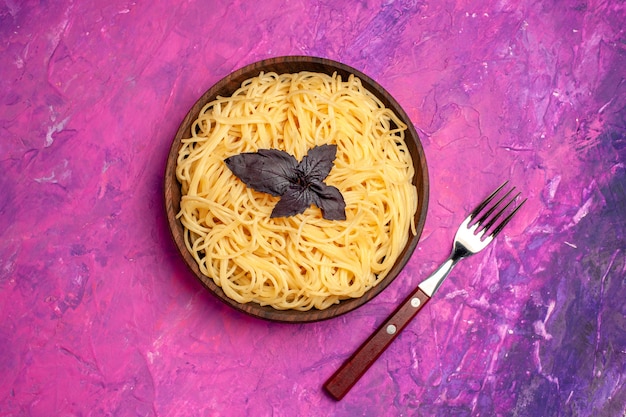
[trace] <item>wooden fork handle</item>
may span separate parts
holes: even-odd
[[[415,292],[409,295],[397,308],[333,375],[328,379],[324,385],[325,390],[336,400],[342,399],[361,377],[430,299],[419,287]]]

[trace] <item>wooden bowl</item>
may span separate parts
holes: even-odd
[[[418,136],[409,117],[392,96],[373,80],[359,71],[346,65],[327,59],[302,56],[288,56],[262,60],[239,69],[222,79],[201,96],[182,121],[172,144],[167,161],[164,186],[165,206],[172,236],[175,243],[186,264],[203,285],[225,303],[242,312],[264,319],[285,322],[311,322],[332,318],[348,312],[361,306],[383,291],[396,277],[407,263],[417,245],[425,222],[429,193],[428,173],[423,149]],[[183,235],[183,226],[176,216],[180,209],[181,189],[175,173],[178,153],[181,146],[181,138],[190,137],[190,127],[197,118],[202,107],[217,96],[230,96],[245,80],[259,75],[260,71],[282,73],[292,73],[304,71],[332,74],[336,72],[345,80],[351,73],[361,79],[363,86],[378,97],[386,106],[394,111],[408,126],[405,139],[413,160],[415,169],[414,183],[418,191],[418,205],[415,215],[416,235],[409,234],[409,240],[396,262],[386,277],[376,286],[359,298],[345,300],[324,310],[299,311],[295,310],[277,310],[269,306],[262,306],[254,302],[243,304],[237,302],[226,296],[222,289],[201,272],[196,262],[185,246]]]

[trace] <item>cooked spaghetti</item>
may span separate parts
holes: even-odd
[[[290,74],[263,73],[242,83],[241,87],[229,97],[217,97],[202,108],[179,152],[176,171],[182,192],[179,217],[184,227],[185,244],[203,273],[221,287],[227,296],[240,303],[254,302],[280,309],[324,309],[344,299],[360,297],[384,278],[393,266],[407,241],[410,232],[415,233],[414,214],[417,207],[417,191],[412,182],[414,171],[411,157],[404,139],[407,126],[353,75],[344,81],[340,76],[309,72]],[[265,149],[282,149],[300,161],[310,149],[323,144],[337,144],[336,160],[325,182],[339,189],[345,201],[346,220],[339,221],[323,219],[319,208],[313,205],[303,213],[288,217],[271,218],[272,209],[280,198],[250,189],[228,169],[223,160],[233,155]]]

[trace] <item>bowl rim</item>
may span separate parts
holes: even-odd
[[[361,307],[382,292],[403,270],[416,248],[422,233],[426,219],[429,196],[429,176],[424,151],[420,139],[410,118],[396,100],[378,83],[362,72],[350,66],[330,59],[311,56],[289,55],[260,60],[244,66],[223,77],[202,94],[186,114],[179,126],[170,147],[165,167],[164,190],[164,201],[170,234],[180,254],[188,268],[203,285],[217,298],[231,307],[248,315],[271,321],[297,323],[314,322],[337,317]],[[221,288],[212,279],[201,272],[198,265],[184,244],[182,222],[176,217],[180,207],[180,185],[175,174],[178,152],[182,144],[181,139],[189,134],[191,123],[197,119],[200,109],[218,95],[230,95],[247,79],[258,75],[262,71],[266,72],[289,73],[303,71],[324,72],[330,74],[336,72],[343,77],[352,74],[359,78],[364,86],[390,108],[407,124],[408,136],[407,146],[411,154],[415,170],[413,182],[417,186],[418,196],[418,205],[415,215],[416,234],[409,233],[409,239],[395,263],[384,279],[360,297],[343,300],[323,310],[312,309],[307,311],[291,310],[280,310],[254,302],[242,304],[228,297]]]

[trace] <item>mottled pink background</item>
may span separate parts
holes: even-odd
[[[28,1],[4,0],[0,10],[0,416],[620,416],[625,416],[626,396],[626,237],[626,11],[623,1],[576,0],[550,1],[328,1],[298,0],[236,1]],[[222,304],[189,273],[170,239],[161,196],[166,155],[177,127],[195,100],[216,81],[239,67],[264,58],[292,54],[328,57],[355,67],[381,83],[404,106],[423,140],[430,173],[431,199],[422,241],[402,275],[370,304],[337,319],[304,325],[271,323],[243,315]],[[491,248],[459,265],[432,301],[344,399],[337,403],[322,392],[323,383],[403,297],[447,255],[454,230],[474,203],[506,178],[518,185],[530,201]]]

